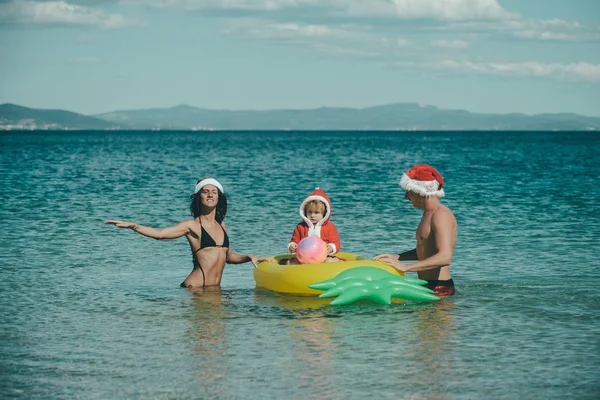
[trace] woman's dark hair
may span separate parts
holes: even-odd
[[[225,218],[227,211],[227,199],[226,195],[217,189],[218,193],[218,200],[216,208],[216,214],[215,219],[220,225]],[[201,201],[200,190],[199,192],[191,195],[190,197],[191,203],[190,207],[190,211],[193,217],[196,218],[200,216],[202,211],[202,205]]]

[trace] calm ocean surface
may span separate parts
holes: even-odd
[[[476,133],[112,132],[42,133],[0,133],[0,251],[0,398],[166,399],[311,398],[479,399],[484,398],[531,399],[598,398],[600,394],[600,179],[600,135],[596,133]],[[255,288],[251,264],[227,265],[221,287],[196,293],[178,287],[193,267],[187,240],[156,241],[102,223],[111,217],[159,227],[169,226],[189,217],[189,196],[198,178],[212,175],[221,181],[229,198],[228,226],[234,252],[264,255],[283,254],[298,218],[298,205],[318,185],[330,195],[343,249],[370,257],[386,252],[400,252],[414,247],[414,231],[421,215],[405,201],[398,180],[407,167],[424,162],[436,166],[446,179],[444,203],[454,211],[459,225],[459,238],[451,270],[459,292],[434,304],[403,303],[386,306],[367,304],[334,307],[319,299],[280,295]]]

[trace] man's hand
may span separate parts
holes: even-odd
[[[388,254],[382,254],[377,256],[373,258],[373,260],[378,261],[382,261],[384,260],[382,259],[399,261],[399,257],[400,258],[399,254],[392,254],[386,253]]]
[[[409,265],[402,263],[399,259],[399,254],[384,254],[376,256],[373,260],[382,262],[392,267],[401,272],[405,272],[409,269]]]

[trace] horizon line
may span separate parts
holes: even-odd
[[[185,107],[208,111],[223,112],[258,112],[301,111],[311,111],[323,109],[363,110],[382,107],[398,105],[415,105],[421,108],[434,108],[438,111],[461,111],[481,115],[498,115],[502,116],[517,115],[532,116],[555,115],[563,114],[594,118],[600,118],[600,114],[598,115],[579,114],[579,113],[563,111],[559,112],[546,112],[533,114],[529,114],[524,112],[509,112],[505,113],[497,112],[477,112],[464,109],[441,108],[435,105],[416,102],[401,102],[387,103],[369,106],[359,107],[337,106],[320,106],[309,108],[282,108],[260,109],[227,109],[205,108],[183,103],[172,106],[154,107],[126,109],[118,109],[104,112],[87,114],[62,108],[41,108],[26,106],[17,103],[5,102],[0,105],[1,106],[9,105],[36,110],[51,111],[65,111],[89,117],[94,117],[106,114],[122,112],[129,112],[155,110],[165,110],[174,109],[180,107]]]

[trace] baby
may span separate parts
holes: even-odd
[[[310,195],[305,198],[300,207],[300,214],[303,220],[296,226],[289,244],[288,249],[290,253],[295,253],[299,242],[303,239],[309,236],[318,236],[327,244],[328,256],[327,261],[340,261],[334,257],[341,247],[340,240],[336,226],[329,220],[331,215],[331,207],[329,197],[320,188],[316,188]]]

